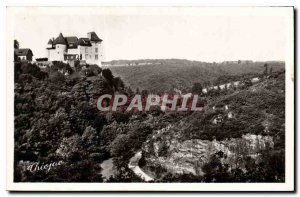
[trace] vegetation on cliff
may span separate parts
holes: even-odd
[[[207,175],[183,174],[175,174],[159,165],[154,165],[151,173],[157,172],[163,174],[155,180],[165,182],[183,181],[187,182],[198,181],[212,182],[217,181],[284,181],[284,92],[284,73],[273,68],[273,73],[261,76],[262,80],[256,84],[250,84],[227,90],[214,90],[203,96],[205,107],[203,112],[163,112],[158,109],[146,113],[142,112],[135,113],[131,112],[125,113],[119,111],[102,113],[96,106],[98,97],[103,94],[122,93],[130,95],[134,93],[121,75],[115,73],[126,72],[123,68],[110,69],[100,68],[96,65],[89,65],[83,66],[76,64],[74,68],[61,62],[53,62],[52,66],[41,67],[28,63],[15,63],[15,131],[14,135],[15,139],[14,180],[26,182],[103,182],[100,165],[102,161],[112,157],[118,171],[115,176],[105,181],[114,182],[136,182],[143,181],[128,168],[128,162],[135,153],[153,143],[152,137],[159,131],[172,125],[172,132],[155,139],[160,142],[159,154],[167,158],[170,151],[166,141],[176,142],[172,146],[179,149],[179,144],[189,140],[196,140],[219,141],[239,138],[248,133],[263,136],[271,136],[274,142],[274,147],[261,152],[263,162],[258,163],[246,157],[248,165],[245,169],[229,170],[224,163],[220,162],[225,155],[221,153],[213,153],[206,164],[199,167]],[[217,66],[213,69],[209,69],[209,75],[205,65],[195,73],[194,68],[198,69],[198,65],[188,65],[179,69],[178,63],[174,63],[174,68],[171,73],[161,65],[153,66],[139,71],[140,67],[133,68],[139,72],[132,72],[137,82],[144,80],[143,84],[151,85],[150,92],[161,84],[162,90],[166,91],[165,84],[172,84],[174,79],[176,83],[181,81],[185,84],[181,87],[187,92],[192,91],[199,91],[200,87],[210,83],[210,78],[217,80],[211,83],[224,83],[233,80],[241,80],[254,76],[253,74],[237,73],[219,78],[222,73],[222,66]],[[48,171],[40,170],[32,172],[25,167],[32,163],[46,164],[61,160],[63,164]],[[143,152],[144,156],[140,163],[146,169],[150,169],[151,163],[146,159],[155,153],[151,150]],[[228,105],[233,116],[229,119],[229,111],[219,110],[212,107]],[[151,73],[161,73],[161,78],[154,74],[152,81],[149,77]],[[216,117],[222,121],[215,124]],[[260,68],[259,75],[263,69],[257,65],[255,68]],[[263,172],[265,176],[256,176]],[[146,94],[147,90],[141,93]]]

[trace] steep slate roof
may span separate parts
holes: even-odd
[[[48,42],[49,46],[51,43],[53,46],[46,49],[55,49],[54,45],[59,44],[63,44],[68,46],[68,48],[73,49],[71,48],[76,48],[79,46],[77,45],[84,46],[92,46],[91,41],[98,42],[102,42],[103,40],[99,38],[95,32],[89,32],[87,36],[91,38],[79,38],[79,40],[76,36],[64,37],[62,33],[60,33],[58,37],[55,39],[50,39]]]
[[[66,40],[63,36],[61,32],[58,37],[54,40],[54,44],[56,45],[57,44],[62,44],[67,45],[67,41]]]
[[[79,38],[78,43],[76,44],[83,46],[92,46],[90,40],[87,38]]]
[[[69,37],[65,37],[66,41],[67,39],[68,44],[73,43],[77,43],[78,39],[76,36],[71,36]]]
[[[53,40],[51,39],[50,38],[47,44],[53,44]]]
[[[97,35],[95,32],[89,32],[90,36],[91,36],[90,40],[92,41],[96,41],[96,42],[100,41],[101,42],[102,41]]]
[[[17,56],[25,56],[29,54],[33,55],[32,51],[28,48],[24,48],[22,49],[14,49],[14,54]]]
[[[68,48],[77,48],[78,38],[75,36],[71,36],[73,37],[65,37],[66,40],[68,45]]]

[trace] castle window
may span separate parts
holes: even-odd
[[[85,53],[88,53],[88,48],[85,48]]]
[[[86,59],[88,59],[88,55],[86,53],[85,58]]]
[[[95,52],[98,53],[98,48],[95,48]]]
[[[57,45],[57,48],[59,48],[59,45]]]
[[[58,52],[57,52],[58,54],[60,53]]]
[[[98,60],[98,55],[95,55],[95,60]]]

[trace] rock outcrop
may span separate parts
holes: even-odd
[[[210,157],[221,150],[226,156],[222,162],[228,164],[230,169],[238,168],[243,168],[245,164],[242,158],[249,157],[258,159],[261,151],[270,148],[274,148],[273,137],[250,134],[242,135],[242,138],[233,138],[220,141],[214,140],[213,141],[197,139],[193,139],[182,141],[179,136],[172,132],[172,127],[170,126],[157,132],[146,144],[144,151],[145,158],[147,165],[162,168],[173,174],[184,174],[203,175],[202,168],[204,164],[209,162]]]

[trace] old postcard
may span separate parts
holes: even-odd
[[[294,7],[82,7],[21,7],[7,6],[6,40],[7,46],[7,91],[8,98],[7,119],[7,190],[14,191],[294,191]]]

